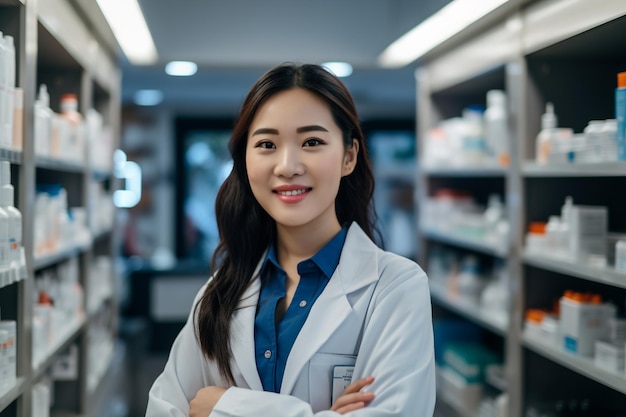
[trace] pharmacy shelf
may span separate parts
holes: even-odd
[[[8,406],[20,396],[23,394],[25,387],[25,379],[22,377],[18,377],[14,386],[7,391],[0,394],[0,410],[2,410]]]
[[[526,335],[523,335],[523,342],[524,346],[541,355],[571,370],[576,372],[604,385],[620,392],[626,395],[626,373],[611,372],[600,368],[595,365],[593,359],[576,355],[556,348]]]
[[[58,251],[48,254],[41,255],[36,257],[34,261],[34,269],[39,270],[48,267],[65,260],[78,255],[90,249],[92,244],[91,242],[88,243],[74,246]]]
[[[615,177],[626,176],[626,162],[581,163],[541,165],[529,162],[524,164],[523,169],[524,177]]]
[[[75,319],[72,323],[68,324],[65,329],[61,331],[55,343],[51,347],[43,359],[33,364],[33,379],[36,380],[40,378],[64,350],[74,342],[83,329],[86,323],[85,317],[80,317]]]
[[[0,160],[6,160],[13,164],[21,164],[22,160],[22,152],[17,150],[10,149],[0,148]]]
[[[481,239],[471,237],[457,233],[448,230],[444,231],[433,228],[425,227],[421,227],[420,232],[424,236],[432,240],[461,247],[470,250],[482,253],[496,257],[504,258],[507,254],[507,248],[493,245]]]
[[[430,288],[431,298],[436,302],[444,307],[465,317],[485,328],[501,336],[506,337],[508,325],[506,317],[494,315],[493,312],[486,311],[477,305],[475,301],[452,295],[442,285],[431,283]]]
[[[422,174],[434,177],[473,177],[477,178],[484,177],[493,177],[497,178],[506,176],[506,169],[499,166],[487,167],[489,166],[483,166],[481,167],[426,167],[422,169]]]
[[[0,395],[0,416],[28,417],[34,414],[31,394],[38,381],[70,346],[78,345],[79,357],[84,358],[84,340],[91,324],[86,315],[72,325],[61,334],[56,334],[54,346],[35,346],[46,351],[37,351],[38,357],[33,359],[33,341],[32,324],[37,314],[32,298],[38,286],[37,275],[40,270],[66,260],[80,257],[81,283],[89,282],[90,262],[95,256],[110,255],[117,231],[105,234],[94,248],[89,233],[74,233],[71,248],[64,244],[61,250],[36,256],[35,236],[38,232],[36,223],[35,202],[38,184],[60,184],[69,192],[68,206],[89,208],[90,184],[96,178],[102,178],[108,191],[113,191],[118,185],[106,168],[92,172],[96,167],[107,168],[104,161],[89,161],[85,158],[69,158],[67,153],[37,155],[33,132],[36,116],[32,113],[40,84],[47,84],[54,110],[58,111],[59,98],[65,93],[76,93],[82,113],[92,108],[102,115],[103,128],[110,129],[111,147],[116,148],[119,142],[121,70],[119,66],[119,47],[110,29],[94,1],[78,2],[71,0],[0,0],[0,30],[14,37],[16,58],[16,79],[24,92],[23,147],[19,150],[7,146],[0,149],[0,158],[11,163],[12,182],[15,188],[15,205],[21,211],[23,220],[22,241],[26,261],[18,274],[12,273],[12,282],[17,274],[21,280],[16,286],[1,290],[3,315],[15,321],[20,350],[16,358],[20,384],[7,393]],[[53,387],[51,393],[55,408],[71,415],[90,415],[90,404],[86,396],[86,378],[79,379],[57,390]],[[104,309],[101,320],[114,335],[117,331],[116,314],[116,295],[109,296],[111,308]],[[81,359],[79,363],[79,375],[85,375],[85,365]],[[87,4],[98,13],[86,13]],[[90,294],[88,286],[84,286],[85,300]],[[0,271],[0,283],[6,283],[5,276]],[[90,154],[87,140],[85,156]]]
[[[574,276],[583,279],[622,288],[626,288],[626,273],[618,272],[614,268],[590,266],[588,262],[562,260],[530,253],[525,249],[523,256],[523,260],[528,265],[559,273]]]
[[[512,142],[510,149],[511,165],[504,171],[428,167],[429,160],[420,165],[416,178],[417,203],[423,203],[439,189],[469,182],[473,193],[488,193],[496,189],[504,195],[507,215],[511,228],[508,248],[495,248],[478,240],[439,229],[429,230],[430,224],[421,222],[419,229],[422,261],[426,267],[432,242],[436,241],[503,258],[510,276],[509,293],[516,317],[522,317],[525,306],[548,299],[550,291],[560,292],[568,277],[574,280],[585,280],[586,287],[606,285],[621,292],[626,286],[626,276],[609,267],[598,268],[590,265],[526,253],[523,243],[528,220],[554,213],[565,196],[570,195],[580,204],[607,206],[610,212],[622,213],[625,205],[619,192],[607,193],[602,190],[621,190],[626,173],[626,162],[536,164],[532,160],[546,100],[553,101],[560,123],[580,131],[588,120],[614,118],[615,75],[624,69],[624,29],[626,25],[626,8],[623,2],[591,2],[579,0],[522,0],[513,10],[491,13],[483,27],[467,30],[421,58],[416,72],[418,152],[423,153],[430,130],[444,120],[458,116],[462,110],[473,104],[484,104],[485,93],[493,89],[501,89],[507,92]],[[506,382],[510,417],[522,417],[528,413],[532,401],[540,399],[549,403],[578,393],[584,387],[574,388],[568,382],[572,370],[584,376],[594,388],[589,397],[595,404],[610,396],[621,397],[626,391],[626,374],[616,375],[596,367],[592,360],[578,357],[532,340],[526,340],[519,325],[509,325],[505,332]],[[525,366],[524,355],[533,351],[557,364],[548,386],[534,383],[545,378],[541,369]],[[432,288],[433,304],[456,308],[470,320],[472,312],[462,311],[462,301],[445,299]],[[543,284],[544,270],[563,274],[565,279]],[[623,225],[618,219],[612,219],[611,230],[619,234]],[[624,414],[626,408],[616,400],[615,412]]]
[[[36,156],[36,166],[39,168],[43,168],[56,171],[70,173],[77,173],[81,174],[85,172],[85,167],[84,163],[63,160],[55,158],[40,156]]]

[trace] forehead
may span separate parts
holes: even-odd
[[[268,98],[258,109],[252,121],[252,126],[256,126],[267,123],[277,124],[310,123],[325,124],[335,124],[329,106],[324,100],[313,93],[300,88],[295,88],[282,91]]]

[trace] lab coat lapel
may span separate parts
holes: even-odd
[[[349,229],[338,266],[326,287],[313,306],[305,323],[295,341],[287,361],[281,388],[281,393],[291,393],[297,379],[303,368],[311,358],[332,335],[353,309],[347,295],[370,284],[378,279],[377,267],[376,246],[357,225],[353,224]]]
[[[260,292],[260,281],[259,272],[262,261],[260,262],[254,274],[254,278],[251,284],[244,294],[235,312],[231,325],[231,350],[236,363],[243,377],[250,388],[254,390],[264,390],[258,373],[256,364],[255,353],[254,328],[256,308]]]

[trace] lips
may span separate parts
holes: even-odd
[[[283,186],[279,186],[272,190],[278,197],[282,201],[285,203],[292,204],[297,203],[303,200],[313,188],[301,185],[285,185]]]

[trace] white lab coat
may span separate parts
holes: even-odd
[[[412,261],[378,248],[357,225],[353,224],[349,229],[338,266],[326,287],[313,306],[305,323],[296,339],[287,361],[280,394],[264,391],[256,368],[254,342],[254,325],[256,305],[260,291],[259,264],[254,279],[233,316],[231,329],[232,369],[236,385],[228,389],[217,403],[210,417],[322,417],[340,416],[330,410],[333,366],[354,364],[353,380],[372,375],[376,379],[369,389],[375,393],[375,399],[366,407],[348,414],[355,417],[431,417],[435,402],[435,374],[431,308],[427,277],[420,267]],[[189,416],[189,402],[200,388],[211,385],[228,386],[220,375],[217,366],[204,358],[194,334],[192,315],[175,340],[163,372],[156,380],[149,393],[146,417]],[[204,288],[196,296],[196,303]]]

